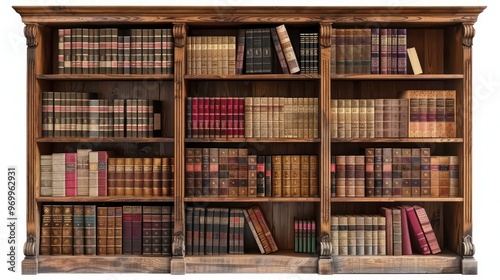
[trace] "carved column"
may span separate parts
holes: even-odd
[[[330,224],[331,210],[330,167],[331,144],[330,131],[330,109],[331,89],[330,66],[332,26],[331,22],[322,22],[320,25],[320,95],[319,102],[320,136],[321,140],[319,170],[321,203],[320,212],[320,258],[318,262],[318,274],[332,274],[331,242],[330,237]]]
[[[184,76],[186,72],[185,66],[187,26],[183,23],[179,23],[173,25],[174,48],[174,143],[174,158],[175,164],[174,177],[174,238],[172,247],[173,257],[171,264],[171,274],[182,275],[186,273],[186,268],[184,258],[185,251],[184,214],[184,181],[185,183],[184,170],[185,164],[184,160],[185,138],[185,124],[184,120],[185,112],[185,104],[186,90]]]
[[[463,115],[464,122],[463,149],[463,192],[464,201],[463,208],[463,244],[462,253],[463,257],[462,262],[462,274],[477,274],[477,261],[473,258],[474,252],[474,246],[472,243],[472,158],[470,154],[472,150],[472,45],[475,32],[473,24],[465,23],[462,27],[463,69],[464,76],[463,91],[464,100]]]
[[[27,131],[27,207],[27,240],[24,246],[23,250],[25,257],[22,263],[22,274],[37,274],[38,270],[37,255],[37,233],[36,218],[37,214],[36,197],[36,188],[37,184],[35,175],[38,169],[37,161],[34,161],[33,158],[39,158],[36,141],[36,139],[39,135],[37,123],[39,122],[38,110],[27,110],[27,120],[28,124]],[[41,30],[38,25],[25,25],[24,34],[26,38],[27,48],[27,108],[36,108],[38,101],[39,91],[36,79],[37,72],[37,58],[40,51],[39,44]]]

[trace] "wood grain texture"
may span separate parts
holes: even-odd
[[[240,255],[212,256],[189,256],[185,257],[186,263],[186,272],[189,273],[317,273],[317,257],[312,255],[287,253],[277,253],[270,255],[254,255],[250,254]]]
[[[174,76],[173,74],[150,74],[146,75],[140,74],[129,74],[125,75],[121,74],[42,74],[36,76],[37,79],[42,80],[47,80],[56,81],[60,80],[62,81],[66,80],[83,81],[89,80],[90,81],[122,80],[126,81],[139,80],[173,80]]]
[[[38,261],[38,269],[39,273],[106,273],[118,271],[122,273],[170,273],[170,265],[171,257],[165,257],[139,256],[133,256],[128,256],[39,256]]]
[[[332,80],[456,80],[463,79],[463,74],[424,74],[416,75],[394,74],[336,74],[332,76]]]
[[[55,137],[51,138],[37,138],[36,141],[38,143],[79,143],[83,142],[90,143],[96,142],[97,143],[153,143],[163,143],[167,142],[169,143],[174,142],[174,138],[161,137],[153,138],[137,138],[129,137],[123,138],[119,137],[115,138],[92,138],[70,137],[72,138],[64,137]]]
[[[461,257],[455,254],[449,253],[441,253],[441,254],[429,256],[419,255],[408,255],[403,257],[399,256],[333,256],[332,270],[334,274],[353,273],[383,273],[387,274],[394,273],[413,273],[417,274],[440,273],[461,273],[460,269]]]
[[[140,197],[118,196],[104,196],[102,197],[39,197],[35,200],[39,203],[70,203],[74,204],[83,203],[136,203],[144,203],[153,202],[157,203],[166,202],[173,202],[175,198],[171,197]]]

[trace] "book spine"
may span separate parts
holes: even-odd
[[[355,217],[356,229],[356,255],[366,255],[365,250],[365,220],[364,216],[360,215],[356,215]]]
[[[431,173],[430,166],[430,148],[421,148],[421,160],[420,171],[421,169],[420,176],[421,188],[421,192],[420,196],[423,197],[430,197],[431,195],[431,176],[430,171]]]
[[[366,148],[365,151],[365,193],[366,197],[374,197],[375,195],[375,161],[374,152],[375,152],[374,148]]]
[[[132,206],[132,254],[137,255],[142,253],[143,245],[142,247],[143,240],[142,236],[143,230],[142,228],[143,216],[142,206],[138,205],[134,205],[136,206]],[[145,228],[148,229],[148,226]]]
[[[393,224],[392,209],[385,207],[381,207],[380,211],[381,215],[385,217],[385,242],[386,252],[385,250],[386,255],[394,255],[393,246]],[[380,233],[379,236],[380,238]]]
[[[78,180],[77,173],[77,154],[75,153],[65,153],[65,196],[67,197],[71,197],[79,195],[77,194],[78,190],[77,186],[78,183],[77,178]]]
[[[372,28],[371,31],[371,74],[380,74],[380,43],[380,29],[378,28]]]
[[[257,169],[257,156],[255,155],[248,155],[247,180],[247,186],[248,190],[247,195],[249,197],[257,197],[257,179],[258,181],[257,174],[258,170]],[[244,170],[239,170],[242,171]]]
[[[411,151],[412,152],[411,157],[411,167],[412,165],[411,174],[411,184],[412,196],[415,197],[420,197],[421,195],[421,149],[419,148],[412,148]]]
[[[114,254],[117,255],[121,255],[123,252],[123,211],[122,206],[115,206],[114,209],[115,226],[114,233]]]
[[[442,197],[449,197],[450,195],[450,173],[449,169],[450,161],[450,157],[448,156],[440,156],[439,159],[439,196]]]
[[[108,230],[107,221],[108,223],[107,214],[107,207],[97,207],[97,255],[106,255],[107,253],[107,228]]]
[[[279,38],[282,48],[290,73],[293,74],[299,72],[300,70],[290,38],[286,29],[284,25],[279,25],[281,26],[276,27],[277,34]]]
[[[219,196],[222,197],[228,197],[230,194],[230,190],[229,167],[229,149],[225,148],[220,148],[218,149],[219,157],[219,164],[218,169],[219,175]]]
[[[397,29],[397,74],[407,74],[407,30],[403,28],[399,28],[401,29]]]
[[[143,182],[142,195],[145,196],[150,197],[148,196],[153,196],[153,159],[151,158],[143,158]]]
[[[392,208],[393,233],[393,254],[396,255],[402,255],[402,229],[401,214],[401,210],[398,208]]]
[[[347,215],[347,250],[348,255],[356,255],[356,216],[352,215]]]
[[[401,197],[402,195],[402,180],[403,182],[402,175],[402,150],[399,148],[392,148],[392,188],[393,188],[392,192],[392,196],[395,197]]]
[[[51,241],[50,245],[51,249],[51,255],[62,255],[62,244],[63,232],[62,234],[63,226],[63,214],[62,205],[53,205],[52,208],[51,230],[50,235]]]
[[[84,236],[85,244],[85,255],[96,255],[96,205],[84,205],[84,220],[85,238]]]
[[[365,156],[361,155],[356,155],[355,158],[355,197],[365,197]]]
[[[173,227],[172,220],[172,207],[170,206],[161,206],[161,236],[162,244],[161,242],[162,255],[171,255],[172,251],[172,231]]]
[[[73,206],[71,205],[63,205],[62,208],[62,233],[61,254],[64,255],[73,255]]]
[[[132,254],[132,228],[133,210],[132,206],[123,206],[122,211],[123,225],[122,223],[123,228],[122,247],[122,253],[125,254]]]
[[[330,161],[330,174],[331,180],[330,184],[331,192],[331,197],[336,197],[336,179],[337,173],[336,175],[337,170],[336,165],[336,156],[334,155],[332,155]]]
[[[53,206],[51,205],[43,205],[42,208],[42,213],[40,231],[40,249],[39,254],[42,255],[51,255],[52,239],[52,210]]]
[[[152,238],[151,247],[151,251],[153,255],[160,255],[162,252],[162,235],[161,214],[161,206],[152,206],[151,213],[152,211],[151,218],[152,222],[151,233]]]
[[[52,183],[52,155],[41,155],[40,158],[40,196],[45,197],[49,197],[53,196]]]
[[[417,251],[418,253],[426,255],[431,254],[431,252],[423,231],[414,208],[410,206],[406,206],[405,209],[407,216],[411,241],[413,250]]]
[[[449,196],[452,197],[458,197],[459,195],[459,160],[458,156],[449,156]]]
[[[348,217],[344,215],[340,215],[339,217],[338,215],[338,249],[339,255],[348,255],[348,246],[349,248],[348,241]]]
[[[416,205],[414,205],[415,212],[419,221],[424,235],[430,250],[431,254],[436,254],[440,252],[441,252],[441,250],[437,240],[436,236],[429,219],[425,209],[423,207]]]
[[[336,158],[336,179],[335,177],[336,183],[336,196],[339,197],[345,197],[346,195],[346,156],[342,155],[337,155]]]
[[[272,164],[271,168],[272,172],[271,178],[272,182],[271,181],[272,195],[274,197],[281,197],[282,195],[282,188],[283,184],[282,175],[282,156],[280,155],[273,155],[272,158]]]

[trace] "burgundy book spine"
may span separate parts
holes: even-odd
[[[132,206],[132,254],[141,254],[142,252],[142,206]]]
[[[199,138],[199,107],[198,102],[199,104],[199,98],[195,97],[194,97],[192,98],[191,99],[191,118],[192,122],[191,127],[192,137],[195,138]]]
[[[414,208],[410,206],[406,206],[405,208],[407,215],[409,229],[412,246],[413,250],[421,254],[427,255],[431,253],[428,244],[421,226]]]
[[[66,153],[65,156],[65,195],[66,197],[70,197],[77,196],[77,157],[76,153]]]

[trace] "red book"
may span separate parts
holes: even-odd
[[[401,209],[401,232],[402,250],[402,254],[405,255],[411,255],[412,253],[412,248],[410,238],[410,237],[407,214],[404,207],[400,206],[397,208]]]
[[[98,151],[98,196],[106,196],[107,194],[107,185],[108,181],[107,174],[107,167],[108,155],[107,151]]]
[[[221,98],[217,97],[216,99],[215,97],[214,114],[214,127],[215,125],[214,132],[214,137],[221,137]]]
[[[199,101],[199,98],[197,98],[193,97],[191,100],[191,115],[192,123],[191,127],[192,135],[193,138],[198,138],[199,136],[199,128],[198,130],[199,124],[199,109],[198,105]]]
[[[227,118],[226,134],[228,138],[234,137],[234,121],[233,117],[234,113],[234,106],[232,98],[226,98],[227,106],[226,118]]]
[[[227,112],[227,98],[220,98],[220,128],[220,136],[223,137],[227,137],[227,117],[228,119]]]
[[[238,137],[243,138],[241,137],[245,137],[245,99],[243,98],[237,98],[238,108],[238,125],[237,129],[238,133]]]
[[[278,248],[273,236],[269,229],[268,225],[267,224],[259,207],[257,206],[252,207],[252,208],[259,223],[263,230],[265,236],[271,248],[271,252],[274,252],[278,250]]]
[[[212,99],[208,97],[204,97],[201,105],[203,106],[203,111],[200,112],[200,113],[202,117],[201,119],[203,124],[202,128],[203,134],[202,132],[202,137],[206,138],[210,137],[210,99]]]
[[[429,248],[432,254],[436,254],[440,252],[441,252],[441,250],[429,219],[427,214],[424,208],[418,205],[414,205],[413,207],[415,210],[416,215],[419,220],[422,230],[429,246]]]
[[[208,136],[211,138],[217,137],[215,135],[215,98],[213,97],[210,98],[208,98],[209,105],[208,118]]]
[[[408,223],[411,241],[413,250],[418,253],[426,255],[431,253],[426,239],[418,218],[414,208],[410,206],[404,206],[407,214]]]
[[[132,254],[141,254],[142,252],[142,206],[132,206],[132,212],[133,210],[132,217]]]
[[[76,153],[66,153],[65,156],[65,195],[68,197],[72,197],[77,195],[77,158]]]

